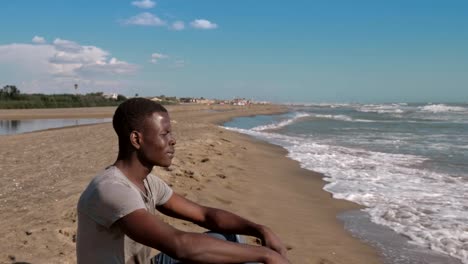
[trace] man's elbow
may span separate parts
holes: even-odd
[[[172,257],[181,261],[187,261],[195,259],[197,254],[197,244],[195,239],[194,238],[194,234],[185,232],[179,232],[175,237],[171,247],[171,253],[167,252],[167,254],[172,255]]]

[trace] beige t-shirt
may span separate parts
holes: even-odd
[[[149,174],[144,182],[147,192],[147,196],[142,192],[115,166],[111,166],[94,178],[82,194],[79,200],[78,205],[77,260],[78,264],[108,263],[137,264],[150,263],[150,248],[134,241],[125,235],[117,225],[112,225],[120,218],[138,209],[145,209],[152,214],[156,214],[156,206],[166,203],[170,198],[173,192],[168,185],[156,176]]]

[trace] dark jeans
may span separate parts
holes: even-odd
[[[209,231],[205,233],[217,239],[225,240],[233,242],[242,243],[244,242],[240,236],[239,235],[231,234],[225,234],[217,233]],[[182,263],[178,261],[163,253],[161,253],[157,255],[152,259],[151,264],[182,264]]]

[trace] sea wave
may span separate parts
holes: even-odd
[[[300,113],[295,113],[293,117],[289,119],[284,120],[279,122],[266,125],[263,125],[252,128],[253,131],[257,131],[272,130],[281,128],[291,124],[299,119],[310,116],[310,114],[306,113],[298,112]]]
[[[453,112],[468,112],[468,108],[463,107],[459,106],[450,106],[443,104],[430,104],[432,105],[428,105],[419,107],[420,110],[426,112],[436,113]]]
[[[346,115],[342,115],[318,114],[311,115],[317,118],[328,119],[332,119],[341,121],[354,122],[388,122],[386,121],[381,121],[383,120],[377,121],[378,120],[360,119],[354,119],[351,117]]]
[[[362,105],[358,106],[356,110],[360,112],[372,112],[381,114],[384,113],[397,114],[401,114],[405,112],[405,110],[401,108],[407,105],[405,104],[368,104],[366,105]]]

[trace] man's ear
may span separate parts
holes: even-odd
[[[136,131],[132,131],[130,134],[130,142],[135,149],[140,149],[141,145],[141,136],[142,136],[140,132]]]

